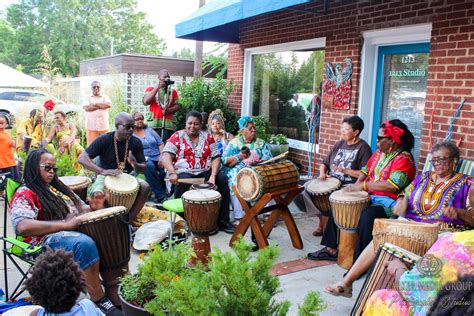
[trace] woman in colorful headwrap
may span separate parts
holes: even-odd
[[[465,313],[472,303],[455,296],[455,292],[468,290],[471,294],[471,300],[474,284],[470,282],[456,282],[464,276],[474,276],[474,230],[460,232],[448,233],[441,236],[410,272],[400,261],[396,260],[389,262],[387,269],[398,281],[397,289],[382,289],[373,293],[366,304],[364,315],[392,315],[396,316],[413,315],[472,315],[472,312]],[[437,300],[438,293],[449,289],[450,295]],[[454,309],[459,309],[456,313],[452,313]],[[436,308],[436,314],[432,310]]]
[[[414,137],[405,124],[399,120],[395,119],[383,123],[378,131],[377,142],[378,148],[361,171],[360,175],[355,183],[344,188],[344,190],[351,192],[358,191],[365,191],[369,193],[371,197],[371,205],[362,212],[358,224],[358,238],[356,242],[353,258],[354,263],[361,253],[372,240],[372,231],[374,222],[376,218],[389,218],[392,214],[392,208],[395,204],[398,194],[414,179],[416,172],[415,164],[411,152],[414,145]],[[327,248],[325,247],[311,254],[311,260],[326,260],[330,257],[337,258],[337,253],[329,253]]]
[[[55,125],[51,129],[48,135],[45,140],[45,143],[47,143],[46,149],[53,154],[57,153],[60,155],[71,155],[71,157],[75,163],[75,169],[80,170],[82,165],[76,163],[79,156],[85,149],[76,141],[77,129],[75,124],[68,122],[67,118],[65,113],[61,111],[57,111],[54,113],[54,117]]]
[[[234,138],[234,135],[225,131],[225,121],[223,113],[220,109],[216,109],[210,113],[208,120],[208,124],[207,124],[209,132],[211,133],[215,140],[218,148],[219,153],[222,157],[224,151],[227,146],[228,142]]]
[[[432,157],[433,171],[428,171],[416,177],[414,181],[398,196],[397,202],[393,209],[395,215],[419,222],[438,223],[446,227],[454,227],[458,229],[474,226],[474,213],[470,211],[474,196],[474,186],[471,185],[469,176],[457,173],[454,171],[460,157],[459,150],[454,144],[447,142],[442,142],[433,146],[431,151]],[[342,281],[325,289],[329,294],[350,296],[352,289],[352,283],[368,270],[376,256],[372,242],[363,251]]]
[[[231,189],[231,200],[235,219],[240,220],[244,215],[242,207],[239,201],[232,193],[232,188],[236,183],[236,175],[242,168],[249,165],[253,165],[261,161],[264,161],[272,158],[269,146],[266,142],[261,139],[257,138],[255,126],[253,119],[248,116],[243,116],[238,121],[240,132],[240,134],[229,142],[222,156],[223,163],[227,168],[223,171],[226,175]]]
[[[29,148],[23,148],[23,143],[26,138],[31,138],[31,148],[35,149],[41,146],[44,135],[43,123],[44,117],[43,112],[37,109],[33,109],[30,113],[29,117],[25,120],[20,122],[17,131],[16,151],[21,151]]]

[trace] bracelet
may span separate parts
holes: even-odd
[[[363,190],[366,191],[367,191],[367,183],[365,180],[363,183]]]

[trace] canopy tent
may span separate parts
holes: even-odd
[[[177,38],[190,39],[204,41],[212,41],[232,43],[239,43],[240,21],[251,17],[297,5],[308,3],[313,0],[213,0],[200,8],[189,17],[176,25],[175,29]]]
[[[1,63],[0,64],[0,88],[47,88],[48,86],[47,84],[35,78],[18,71]]]

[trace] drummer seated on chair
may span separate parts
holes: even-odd
[[[74,259],[84,272],[84,277],[88,293],[92,301],[107,315],[122,315],[106,296],[101,286],[99,275],[99,254],[95,241],[87,235],[75,231],[82,222],[76,215],[81,212],[86,212],[90,209],[63,183],[59,180],[56,174],[57,168],[54,156],[43,148],[30,152],[25,162],[23,177],[23,184],[13,195],[10,207],[12,226],[18,236],[22,236],[25,242],[35,245],[40,245],[55,249],[60,248],[73,253]]]
[[[122,172],[134,174],[143,173],[146,169],[146,163],[142,143],[137,137],[133,136],[134,120],[130,114],[122,112],[118,114],[115,119],[115,124],[116,130],[100,136],[93,141],[80,156],[78,162],[88,169],[96,173],[97,177],[95,181],[88,189],[88,195],[90,199],[90,205],[93,210],[104,208],[106,201],[104,186],[104,181],[106,176],[119,176]],[[150,187],[148,183],[143,181],[139,181],[140,186],[138,194],[133,205],[130,210],[130,221],[132,221],[145,204],[150,191]],[[92,161],[99,156],[98,165]]]
[[[211,134],[202,130],[202,114],[196,111],[192,111],[186,114],[186,124],[185,129],[175,132],[168,140],[163,150],[163,165],[167,171],[170,182],[176,186],[174,194],[175,198],[179,198],[190,188],[190,184],[181,183],[177,180],[185,178],[202,178],[211,183],[217,185],[219,193],[222,195],[222,202],[218,220],[218,226],[220,230],[232,234],[236,228],[229,222],[229,207],[230,195],[226,177],[219,172],[220,166],[220,157],[216,143]]]
[[[341,131],[341,140],[335,144],[320,166],[319,171],[319,179],[325,181],[329,176],[340,180],[343,186],[348,184],[355,183],[360,174],[360,169],[365,166],[371,155],[372,151],[369,145],[364,140],[359,137],[364,127],[364,122],[358,115],[345,118],[342,122]],[[318,251],[308,254],[308,258],[314,260],[336,260],[338,244],[337,241],[338,229],[333,218],[332,211],[329,211],[326,227],[323,226],[322,214],[319,215],[319,226],[313,233],[314,236],[323,236],[320,244],[326,247]],[[305,185],[306,190],[303,194],[306,209],[308,214],[317,213],[316,209],[307,190],[310,180]]]

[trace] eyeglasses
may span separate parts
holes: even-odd
[[[55,173],[57,172],[58,168],[50,165],[48,164],[41,164],[40,167],[42,167],[46,172],[50,172],[51,170]]]
[[[117,124],[123,126],[124,128],[128,130],[128,129],[132,129],[134,128],[134,124]]]
[[[244,129],[250,130],[248,131],[255,130],[257,129],[253,126],[248,128],[247,127]]]
[[[449,163],[453,157],[451,156],[446,157],[432,158],[431,161],[433,165],[436,164],[440,164],[445,165]]]

